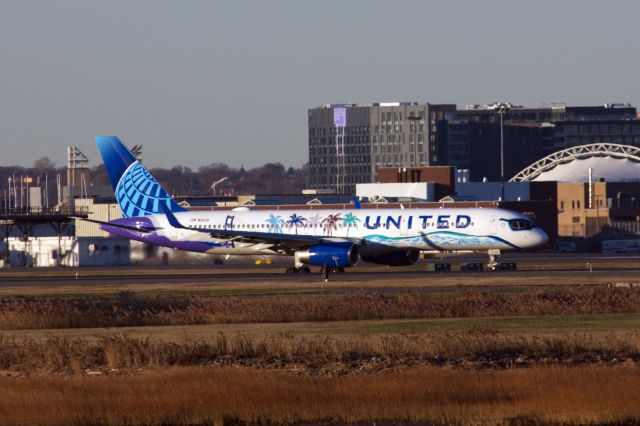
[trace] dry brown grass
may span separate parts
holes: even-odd
[[[342,337],[281,335],[264,337],[251,337],[240,334],[230,336],[220,333],[207,339],[187,339],[181,343],[113,336],[92,340],[51,337],[45,340],[0,338],[0,370],[11,375],[49,374],[84,375],[90,371],[128,373],[145,369],[205,365],[249,365],[259,367],[293,370],[313,374],[345,375],[415,365],[449,365],[470,368],[505,368],[543,364],[559,364],[569,365],[631,362],[640,362],[640,334],[635,332],[600,334],[566,334],[547,336],[500,333],[490,329],[473,329],[466,332],[409,335],[382,335]]]
[[[602,424],[628,424],[640,421],[640,372],[637,368],[601,367],[519,369],[521,370],[486,371],[452,370],[429,367],[414,368],[403,371],[335,378],[292,375],[280,372],[230,367],[216,368],[196,367],[147,372],[132,376],[81,377],[72,379],[56,377],[32,377],[20,380],[0,379],[0,415],[4,424],[46,425],[51,424],[85,425],[90,424],[288,424],[304,422],[314,423],[403,422],[438,424]]]
[[[555,272],[539,272],[533,273],[522,271],[515,273],[450,274],[428,273],[417,275],[395,273],[392,268],[381,271],[372,278],[349,274],[334,274],[328,284],[315,275],[306,276],[306,280],[293,280],[281,273],[264,275],[259,271],[260,277],[239,276],[232,279],[224,275],[230,271],[223,270],[218,274],[208,274],[203,271],[197,271],[193,274],[188,270],[161,269],[154,270],[154,274],[172,276],[169,282],[159,278],[155,283],[149,269],[132,270],[132,274],[139,274],[149,278],[143,281],[124,275],[113,269],[101,271],[89,269],[78,269],[78,279],[71,277],[63,283],[56,281],[39,280],[26,285],[20,282],[12,283],[6,271],[0,271],[3,279],[0,288],[0,296],[7,297],[11,296],[94,295],[112,295],[122,290],[156,294],[160,293],[193,292],[216,295],[262,294],[312,292],[368,288],[391,290],[473,287],[503,288],[507,287],[594,286],[606,286],[617,282],[640,285],[638,276],[627,273],[613,271],[594,273],[575,271],[559,274]],[[20,276],[31,276],[42,272],[29,270],[20,272]],[[110,276],[111,280],[103,281],[90,279],[100,275]],[[52,273],[51,277],[60,277],[60,273]]]
[[[599,288],[590,288],[554,290],[550,289],[505,293],[475,291],[452,293],[404,293],[389,295],[363,291],[321,295],[294,295],[259,297],[161,296],[138,295],[127,292],[120,297],[86,298],[12,298],[0,300],[0,329],[9,330],[177,325],[247,323],[269,323],[387,319],[445,318],[584,314],[612,314],[640,312],[640,288]]]

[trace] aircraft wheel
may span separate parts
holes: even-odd
[[[306,266],[303,266],[304,267],[300,268],[300,271],[298,272],[306,274],[310,274],[311,272],[310,268]]]
[[[324,278],[324,282],[328,282],[330,273],[332,272],[332,268],[326,265],[324,265],[320,270],[320,272]]]
[[[286,274],[297,274],[298,272],[297,268],[293,267],[290,267],[286,269]]]

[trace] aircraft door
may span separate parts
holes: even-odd
[[[498,225],[499,219],[496,217],[492,217],[490,218],[490,222],[489,231],[490,235],[497,235],[498,231]]]
[[[410,234],[408,228],[408,219],[407,217],[403,217],[401,220],[399,235],[400,233],[400,236],[405,237],[409,235]]]

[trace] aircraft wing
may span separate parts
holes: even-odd
[[[218,229],[214,230],[207,230],[186,227],[189,229],[209,234],[212,238],[225,239],[232,241],[256,244],[264,244],[271,245],[276,252],[289,253],[312,246],[319,244],[336,244],[348,242],[354,244],[361,244],[362,240],[358,238],[350,238],[304,235],[256,232]]]
[[[342,243],[363,244],[362,238],[342,237],[320,236],[289,234],[285,233],[275,233],[244,231],[229,229],[202,229],[193,227],[185,226],[179,222],[175,215],[164,206],[161,206],[171,226],[184,229],[205,233],[214,238],[225,239],[232,241],[257,244],[265,244],[272,245],[274,250],[286,253],[319,244],[337,244]]]

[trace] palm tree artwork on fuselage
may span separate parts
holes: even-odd
[[[358,223],[362,220],[353,214],[354,213],[348,212],[342,220],[342,224],[347,227],[347,238],[349,235],[349,231],[351,227],[358,228]]]
[[[337,230],[337,224],[340,219],[341,221],[340,213],[336,213],[338,214],[331,214],[322,220],[323,228],[326,235],[331,236],[333,231]]]
[[[317,235],[318,229],[321,224],[322,224],[322,217],[318,214],[315,215],[310,217],[309,217],[306,222],[308,227],[309,227],[313,229],[312,233]]]
[[[293,213],[289,218],[286,223],[287,223],[288,227],[293,227],[295,230],[296,235],[298,233],[298,229],[299,227],[303,227],[305,224],[306,218],[296,214],[297,213]]]
[[[272,214],[271,214],[269,218],[265,220],[269,225],[268,230],[273,233],[283,233],[282,227],[285,223],[285,221],[280,217],[282,216],[276,216]]]

